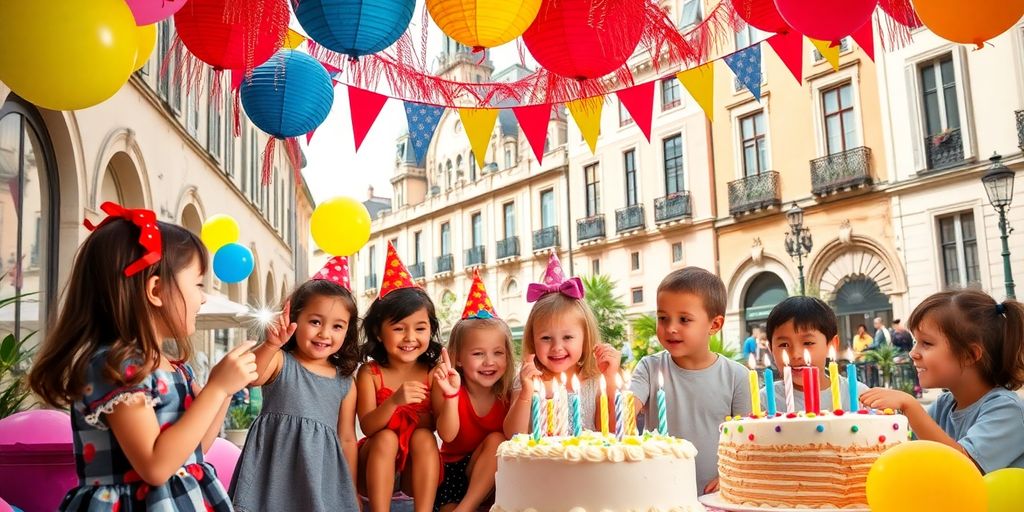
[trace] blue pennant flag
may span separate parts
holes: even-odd
[[[754,96],[757,101],[760,101],[761,94],[760,91],[762,79],[762,73],[761,44],[757,44],[727,56],[723,58],[728,67],[732,70],[736,77]]]
[[[445,107],[405,101],[404,106],[407,118],[410,139],[418,165],[423,165],[430,142],[442,115],[445,111]]]

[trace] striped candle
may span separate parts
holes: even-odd
[[[667,420],[666,397],[663,387],[664,385],[663,375],[659,370],[659,386],[656,397],[658,413],[658,431],[660,435],[668,435]]]
[[[621,440],[625,429],[624,418],[623,397],[623,393],[621,389],[622,385],[622,380],[620,375],[616,374],[615,380],[616,382],[616,390],[614,398],[615,416],[615,421],[616,437]]]
[[[572,378],[572,382],[573,392],[569,396],[570,421],[571,427],[571,435],[575,436],[579,436],[582,429],[581,418],[580,399],[579,397],[580,383],[578,379],[575,375]]]
[[[539,441],[541,433],[540,398],[540,383],[534,378],[534,392],[532,397],[531,404],[532,430],[532,437],[534,441]]]

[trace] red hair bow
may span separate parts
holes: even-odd
[[[157,222],[155,213],[147,209],[129,209],[113,202],[104,202],[100,208],[109,215],[96,226],[86,218],[82,224],[90,231],[94,231],[114,219],[125,219],[136,225],[140,230],[139,244],[147,251],[138,259],[127,266],[124,270],[124,274],[128,277],[132,276],[161,260],[162,256],[162,238]]]

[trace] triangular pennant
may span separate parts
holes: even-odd
[[[384,273],[380,287],[380,291],[379,295],[381,299],[393,291],[404,288],[419,288],[413,281],[411,275],[404,264],[397,255],[397,252],[391,242],[388,242]]]
[[[320,62],[332,78],[334,78],[342,72],[342,70],[326,62],[320,61]]]
[[[691,69],[677,73],[676,77],[698,104],[704,110],[706,117],[713,122],[714,66],[714,60]]]
[[[283,43],[283,48],[293,50],[299,46],[306,41],[306,37],[292,29],[288,29],[285,39]]]
[[[467,298],[464,310],[461,319],[473,318],[479,319],[490,318],[498,318],[483,283],[478,270],[474,270],[472,283]]]
[[[316,128],[313,129],[306,134],[307,145],[310,144],[311,140],[315,134]]]
[[[348,93],[355,150],[358,151],[367,134],[389,97],[369,91],[349,86]]]
[[[802,84],[803,37],[800,33],[790,30],[785,32],[779,33],[767,39],[768,43],[783,62],[797,81]]]
[[[435,130],[446,107],[418,103],[406,101],[404,105],[407,119],[410,139],[418,165],[423,165],[428,148]]]
[[[496,109],[483,109],[461,108],[459,114],[466,134],[470,142],[473,153],[475,156],[477,166],[482,169],[485,163],[487,147],[490,140],[499,111]]]
[[[514,107],[512,110],[521,128],[537,159],[539,164],[542,163],[545,150],[545,143],[547,136],[547,130],[551,112],[551,104],[543,104],[530,106]]]
[[[338,284],[351,291],[349,263],[348,257],[344,256],[333,256],[312,278],[312,280],[327,280]]]
[[[604,100],[603,96],[596,96],[571,101],[566,104],[584,139],[590,148],[592,153],[596,153],[596,145],[598,137],[600,133],[600,126],[601,116]]]
[[[874,61],[874,36],[873,23],[871,19],[851,34],[852,39],[859,45],[872,61]]]
[[[619,100],[630,114],[634,121],[644,134],[648,142],[650,141],[655,85],[655,81],[651,81],[627,89],[621,90],[616,93]]]
[[[733,72],[742,84],[752,93],[757,101],[760,101],[760,90],[762,79],[761,54],[761,48],[759,43],[732,54],[724,57],[724,61]]]
[[[830,63],[834,70],[838,70],[839,64],[839,59],[840,47],[837,45],[832,47],[832,43],[828,41],[817,40],[808,38],[823,57],[826,60]]]

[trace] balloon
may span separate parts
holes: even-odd
[[[760,30],[774,33],[778,33],[788,31],[789,27],[779,12],[773,0],[732,0],[733,7],[738,15],[751,26]]]
[[[979,470],[969,458],[951,447],[933,441],[912,441],[895,446],[884,452],[875,462],[868,474],[866,492],[871,512],[944,511],[971,512],[986,512],[988,500],[985,483]]]
[[[795,30],[810,38],[825,41],[838,41],[844,37],[853,33],[869,20],[879,0],[773,0],[784,21]]]
[[[310,224],[311,233],[315,243],[328,254],[340,256],[346,256],[354,254],[360,250],[369,239],[371,219],[365,206],[357,200],[345,197],[336,197],[323,202],[317,206],[311,217]]]
[[[240,236],[240,230],[237,221],[228,215],[221,214],[217,214],[208,218],[203,224],[200,237],[211,253],[216,253],[222,246],[238,241]]]
[[[913,4],[918,16],[925,26],[941,37],[950,41],[966,44],[973,44],[981,48],[984,42],[997,36],[1011,28],[1024,14],[1024,0],[973,0],[968,2],[960,0],[914,0]]]
[[[218,479],[226,490],[230,488],[234,471],[241,454],[241,450],[228,440],[218,437],[213,442],[210,448],[206,453],[204,459],[216,468]]]
[[[246,247],[237,243],[229,243],[218,249],[214,256],[213,266],[215,275],[222,281],[226,283],[237,283],[246,280],[254,270],[254,257],[251,251]]]
[[[136,22],[140,26],[149,25],[163,20],[171,16],[184,6],[186,0],[126,0],[128,6],[132,12]]]
[[[174,22],[179,38],[192,55],[218,70],[231,69],[250,70],[266,61],[283,46],[290,14],[287,3],[282,0],[250,0],[244,3],[226,0],[189,0],[185,7],[174,15]]]
[[[442,31],[456,41],[471,48],[478,49],[496,47],[511,41],[522,34],[536,18],[541,5],[541,0],[439,0],[426,0],[426,6],[432,18]]]
[[[135,60],[134,71],[141,69],[149,59],[155,47],[157,38],[157,24],[138,26],[138,48]]]
[[[364,55],[376,53],[387,48],[400,38],[408,27],[415,9],[416,0],[292,0],[296,18],[309,37],[324,47],[354,59]]]
[[[1024,503],[1024,469],[1018,468],[1007,468],[992,472],[984,476],[984,481],[988,491],[989,501],[988,512],[1018,512]]]
[[[36,105],[53,110],[73,110],[85,108],[98,104],[115,94],[129,79],[138,49],[138,31],[132,14],[123,0],[58,0],[36,1],[4,0],[0,2],[0,73],[0,79],[16,94]]]

